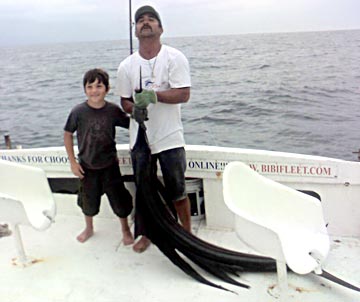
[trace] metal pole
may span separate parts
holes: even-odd
[[[358,155],[358,159],[360,162],[360,149],[357,151],[352,152],[353,154],[357,154]]]
[[[287,272],[286,263],[284,263],[278,260],[276,260],[277,275],[278,279],[279,298],[280,302],[284,302],[288,301],[289,294],[288,291],[288,287]]]
[[[16,250],[18,255],[18,264],[25,266],[28,264],[29,264],[29,260],[26,256],[20,232],[19,225],[15,224],[14,224],[12,228],[14,237]]]
[[[130,54],[134,53],[133,52],[133,48],[132,33],[132,25],[133,27],[132,20],[132,5],[131,0],[129,0],[129,30],[130,46]]]
[[[5,143],[7,149],[11,149],[12,148],[11,143],[10,135],[4,135]]]

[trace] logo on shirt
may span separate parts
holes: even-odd
[[[159,85],[156,85],[156,83],[150,80],[146,80],[145,83],[145,89],[149,90],[151,89],[153,90],[160,87]]]

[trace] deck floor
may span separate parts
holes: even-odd
[[[59,214],[54,225],[44,232],[38,232],[26,226],[21,229],[26,252],[33,258],[35,263],[27,267],[22,267],[13,262],[16,254],[12,237],[0,237],[0,302],[111,302],[115,301],[130,302],[145,301],[149,302],[188,301],[204,302],[233,301],[264,302],[279,301],[276,284],[277,278],[276,273],[243,273],[240,279],[252,287],[248,290],[226,284],[211,276],[206,275],[210,280],[236,292],[236,294],[212,288],[201,284],[186,275],[176,267],[153,245],[143,254],[135,254],[131,248],[122,246],[119,223],[115,218],[96,217],[95,221],[96,233],[90,240],[83,244],[77,242],[75,238],[84,226],[83,218],[78,215]],[[300,302],[353,302],[360,301],[360,294],[339,286],[314,275],[299,276],[289,272],[289,301]],[[331,250],[325,264],[326,270],[356,285],[360,285],[359,263],[360,249],[360,240],[355,238],[332,238]],[[233,249],[243,249],[233,232],[207,229],[203,220],[193,222],[193,231],[201,238],[221,246]]]

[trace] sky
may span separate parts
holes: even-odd
[[[360,0],[191,0],[162,0],[152,1],[132,0],[132,6],[133,14],[138,7],[147,4],[153,5],[160,13],[164,29],[164,37],[195,36],[256,33],[307,31],[338,30],[347,29],[360,29]],[[129,39],[129,0],[0,0],[0,46],[29,44]]]

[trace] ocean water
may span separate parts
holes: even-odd
[[[352,153],[360,148],[360,30],[343,31],[292,33],[254,34],[224,36],[169,38],[163,39],[163,43],[179,48],[189,58],[192,80],[191,101],[182,107],[185,136],[187,144],[200,144],[270,150],[326,156],[357,161],[357,155]],[[10,134],[13,146],[20,145],[24,148],[30,148],[62,145],[63,126],[69,112],[74,105],[85,100],[82,85],[82,76],[89,68],[100,67],[106,69],[114,82],[118,65],[129,53],[128,40],[25,46],[0,48],[0,135]],[[129,138],[125,129],[118,129],[117,143],[127,143]],[[107,99],[118,104],[119,98],[110,92]],[[0,149],[5,147],[4,140],[0,138]]]

